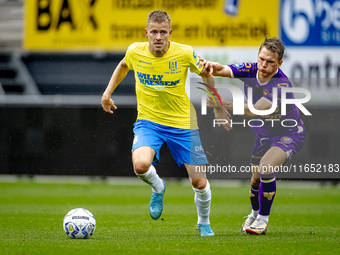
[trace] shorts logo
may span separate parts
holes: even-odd
[[[195,146],[195,150],[196,152],[203,151],[203,150],[202,146]]]
[[[291,159],[292,155],[292,150],[288,150],[290,151],[286,151],[287,157],[287,158]]]
[[[288,137],[283,137],[279,140],[283,143],[286,144],[290,144],[292,142],[292,138]]]
[[[133,144],[137,143],[138,141],[138,135],[134,137]]]
[[[236,68],[239,69],[243,67],[244,67],[244,63],[241,63],[239,64],[232,65]]]
[[[177,68],[177,61],[169,61],[169,68],[171,71],[175,71]]]

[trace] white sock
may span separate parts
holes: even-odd
[[[258,214],[259,210],[253,210],[252,208],[251,216],[255,218],[259,215]]]
[[[209,217],[210,212],[211,196],[210,184],[209,183],[207,179],[207,184],[205,188],[203,189],[199,189],[193,188],[193,189],[195,193],[195,203],[197,207],[198,219],[197,225],[198,224],[210,224]]]
[[[269,220],[269,215],[260,215],[260,214],[256,217],[262,220],[267,224],[268,224]]]
[[[144,174],[138,174],[136,173],[137,176],[146,183],[150,185],[152,188],[153,192],[158,193],[159,193],[164,189],[164,185],[162,180],[158,175],[154,166],[152,165],[151,165],[148,171]]]

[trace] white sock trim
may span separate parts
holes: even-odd
[[[253,210],[252,208],[251,216],[255,218],[258,216],[259,210]]]
[[[258,214],[257,218],[258,218],[264,221],[264,223],[265,221],[267,225],[269,221],[269,215],[262,215]]]
[[[141,180],[148,184],[152,187],[153,192],[158,193],[159,193],[164,189],[164,185],[162,180],[158,175],[154,166],[152,164],[149,168],[149,170],[144,174],[136,174]]]

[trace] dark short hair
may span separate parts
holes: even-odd
[[[158,11],[153,11],[148,14],[147,19],[147,25],[148,27],[150,22],[162,23],[164,22],[169,24],[169,27],[170,29],[171,19],[168,13],[165,12],[160,10],[156,10]]]
[[[277,53],[278,61],[282,60],[284,53],[285,48],[284,44],[279,38],[275,37],[268,38],[266,37],[264,42],[261,45],[259,49],[259,53],[261,51],[264,46],[267,50],[268,50],[274,53]]]

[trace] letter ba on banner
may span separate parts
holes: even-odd
[[[103,50],[110,51],[125,50],[132,43],[138,41],[147,41],[144,32],[147,14],[154,10],[163,10],[168,12],[173,20],[171,26],[173,30],[171,40],[181,43],[196,46],[259,46],[266,36],[278,36],[278,12],[279,0],[262,0],[261,5],[267,8],[258,8],[258,1],[248,0],[204,0],[184,1],[152,0],[47,0],[30,0],[25,2],[25,36],[23,46],[25,50],[32,51]]]
[[[102,44],[101,34],[102,34],[99,9],[96,8],[98,3],[104,2],[100,0],[85,1],[69,0],[33,0],[31,1],[25,1],[26,18],[26,26],[24,44],[24,48],[28,50],[61,50],[68,49],[72,50],[76,49],[80,50],[91,49]]]

